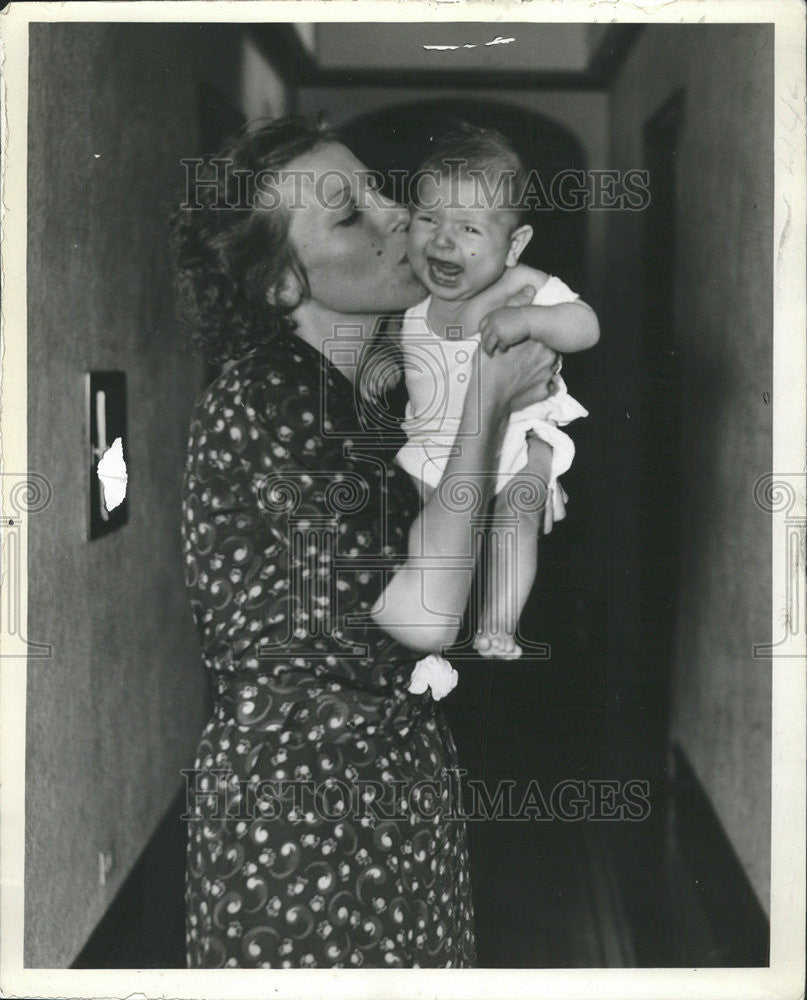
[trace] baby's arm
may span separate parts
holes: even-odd
[[[463,312],[462,321],[465,336],[470,336],[478,331],[483,320],[490,313],[508,305],[511,300],[520,295],[521,301],[528,305],[548,279],[548,275],[543,272],[521,265],[506,269],[503,275],[492,285],[469,300]],[[523,292],[528,294],[519,295]]]
[[[497,349],[506,350],[511,346],[528,339],[538,340],[556,352],[570,353],[587,349],[595,345],[599,339],[599,324],[595,312],[585,303],[579,300],[551,305],[527,305],[516,308],[496,307],[479,322],[483,348],[490,355]],[[520,287],[529,284],[539,290],[548,279],[544,273],[518,264],[506,272],[508,287],[512,281]]]

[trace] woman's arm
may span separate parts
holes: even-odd
[[[371,611],[375,621],[397,640],[418,651],[436,651],[456,639],[472,581],[476,556],[473,519],[485,510],[493,492],[498,447],[510,410],[511,400],[538,384],[544,384],[546,398],[556,355],[539,343],[528,343],[509,353],[490,358],[478,351],[474,358],[474,374],[466,398],[458,436],[459,451],[449,459],[440,487],[434,491],[410,529],[407,562],[397,571]]]

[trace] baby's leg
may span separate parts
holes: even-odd
[[[474,645],[479,652],[487,656],[509,659],[518,658],[522,652],[515,639],[519,619],[536,577],[538,541],[546,498],[546,486],[551,470],[552,448],[532,434],[528,438],[528,463],[495,498],[493,526],[486,539],[485,603],[479,630]]]

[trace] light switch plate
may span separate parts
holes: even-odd
[[[124,459],[128,468],[128,444],[126,422],[126,377],[123,371],[99,371],[86,373],[87,422],[88,434],[88,539],[96,539],[120,527],[127,522],[129,502],[127,481],[127,497],[111,511],[107,507],[102,483],[98,476],[98,465],[105,452],[111,447],[117,438],[121,438]]]

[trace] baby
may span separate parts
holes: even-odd
[[[496,131],[464,125],[440,140],[423,166],[413,201],[407,251],[413,269],[431,295],[406,313],[400,335],[409,402],[403,427],[408,438],[396,461],[418,481],[425,499],[438,486],[456,439],[472,366],[471,359],[480,342],[490,355],[532,337],[557,352],[579,351],[593,346],[600,336],[596,314],[557,278],[517,264],[533,233],[524,223],[520,200],[525,180],[524,168],[508,141]],[[513,659],[522,654],[516,639],[517,624],[537,573],[537,535],[565,516],[565,494],[557,479],[570,467],[575,452],[571,438],[558,428],[588,412],[568,394],[562,378],[555,376],[553,396],[512,413],[498,459],[493,529],[487,536],[485,602],[474,645],[485,656]],[[526,285],[536,290],[532,304],[516,308],[500,307]],[[505,528],[515,527],[515,552]],[[551,449],[551,474],[545,483],[548,460],[547,447]]]

